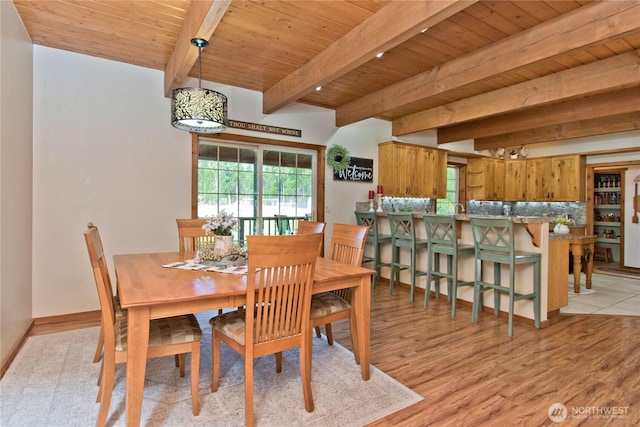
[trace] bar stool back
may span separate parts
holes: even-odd
[[[373,267],[376,271],[376,275],[373,276],[372,285],[373,289],[375,289],[377,278],[380,277],[381,271],[381,267],[390,267],[391,263],[383,263],[380,258],[381,246],[386,243],[391,243],[392,237],[391,235],[383,234],[379,233],[376,212],[361,212],[355,211],[356,220],[358,225],[364,225],[370,228],[366,238],[366,243],[372,244],[374,248],[374,256],[363,255],[362,264],[373,263]]]
[[[541,254],[519,251],[515,250],[513,223],[511,218],[504,218],[470,217],[474,240],[476,262],[473,305],[472,312],[472,323],[476,323],[482,293],[490,289],[494,289],[494,314],[499,317],[500,307],[500,294],[505,293],[509,295],[508,327],[508,335],[513,336],[513,314],[515,301],[526,299],[533,300],[534,319],[536,328],[540,328],[540,300]],[[534,276],[532,292],[524,294],[515,291],[515,269],[516,265],[533,263]],[[481,265],[483,261],[494,262],[494,283],[489,283],[482,280]],[[509,286],[501,285],[501,264],[509,265]]]
[[[413,215],[410,213],[387,213],[392,237],[392,258],[389,289],[389,294],[392,294],[394,284],[394,280],[400,283],[400,271],[410,269],[411,277],[410,303],[414,301],[415,285],[415,280],[417,276],[426,276],[427,272],[416,269],[417,249],[428,249],[428,241],[425,239],[416,239]],[[410,260],[409,264],[402,263],[400,257],[400,248],[410,249]]]
[[[448,300],[452,303],[452,312],[451,317],[456,317],[456,312],[457,288],[464,286],[473,286],[475,281],[459,281],[458,276],[458,255],[474,255],[474,246],[459,244],[457,236],[458,230],[456,220],[454,216],[446,215],[424,215],[423,219],[425,224],[429,244],[428,253],[427,284],[430,284],[432,280],[435,280],[435,289],[436,297],[439,298],[441,277],[447,279]],[[440,270],[440,254],[445,254],[447,257],[447,269],[446,273]],[[424,306],[428,308],[429,298],[429,289],[426,290],[424,301]]]

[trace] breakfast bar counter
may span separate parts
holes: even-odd
[[[567,235],[559,236],[549,232],[549,224],[554,219],[550,217],[522,216],[511,216],[514,226],[514,235],[517,250],[541,254],[541,260],[541,320],[544,328],[550,318],[558,314],[561,307],[568,305],[568,286],[569,244],[576,235]],[[518,289],[525,293],[533,289],[533,265],[518,265],[516,269],[516,281]],[[460,256],[458,263],[458,280],[473,281],[475,274],[475,256]],[[459,243],[473,245],[473,236],[468,214],[454,215],[458,222]],[[516,301],[514,313],[520,318],[533,325],[533,316],[532,301]],[[426,229],[422,220],[425,214],[413,213],[416,226],[416,237],[426,239]],[[471,303],[473,299],[473,287],[463,287],[458,289],[457,299]],[[386,213],[378,213],[379,233],[390,234],[390,228]],[[417,270],[427,271],[427,251],[419,251],[417,258]],[[381,255],[382,261],[391,259],[391,245],[383,245]],[[484,310],[493,312],[493,298],[484,298]],[[493,268],[483,268],[483,279],[492,281]],[[410,283],[409,272],[403,271],[401,275],[401,283]],[[508,267],[502,269],[502,283],[508,283]],[[421,277],[416,280],[416,286],[424,289],[426,280]],[[507,307],[507,295],[502,295],[501,307]],[[390,269],[383,269],[381,275],[389,279]],[[441,287],[443,294],[447,292],[446,285]],[[400,257],[408,257],[409,253],[402,253]],[[446,260],[442,259],[440,265],[446,265]],[[436,289],[431,285],[431,291]]]

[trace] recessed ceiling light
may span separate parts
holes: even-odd
[[[322,88],[322,86],[318,86],[314,89],[317,91],[320,91]]]
[[[376,54],[376,58],[381,58],[384,54],[384,52],[380,52]]]

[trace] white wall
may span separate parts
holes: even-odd
[[[32,250],[32,96],[33,48],[29,37],[15,9],[13,2],[0,1],[0,99],[0,355],[3,365],[30,325],[32,317],[31,255]]]
[[[190,216],[191,135],[170,127],[170,100],[163,97],[163,72],[39,46],[34,46],[34,193],[33,318],[94,310],[99,308],[82,232],[91,220],[100,228],[108,259],[115,253],[177,251],[176,218]],[[204,82],[202,86],[223,92],[229,98],[229,118],[302,130],[302,138],[287,137],[282,139],[325,145],[336,143],[343,145],[355,156],[377,159],[377,143],[390,138],[391,127],[389,123],[373,119],[340,129],[335,128],[334,111],[301,104],[292,105],[270,116],[261,115],[262,99],[261,93]],[[335,221],[355,223],[353,212],[358,194],[364,201],[366,188],[360,183],[333,182],[332,174],[327,170],[326,202],[330,209],[325,218],[327,223]],[[230,129],[228,133],[248,134],[265,138],[265,134]]]

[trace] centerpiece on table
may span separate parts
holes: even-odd
[[[570,231],[569,226],[571,226],[575,224],[574,220],[566,217],[557,217],[559,218],[554,218],[554,233],[563,234],[568,234]]]
[[[246,251],[242,248],[233,245],[232,229],[238,225],[238,219],[231,214],[228,214],[225,210],[221,210],[217,216],[206,217],[206,222],[202,227],[206,232],[214,235],[214,243],[213,247],[199,247],[198,252],[199,258],[219,261],[223,258],[229,255],[237,255],[246,256]]]

